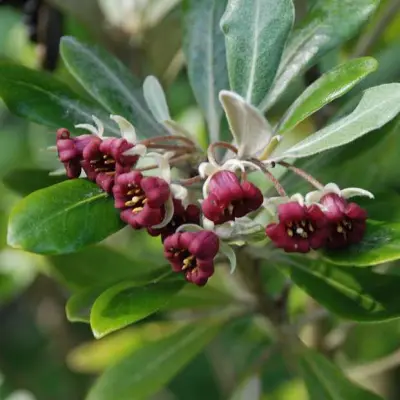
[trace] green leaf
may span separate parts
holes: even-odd
[[[306,89],[298,99],[291,106],[280,123],[277,132],[282,133],[292,130],[295,126],[320,109],[324,106],[346,93],[369,74],[377,69],[378,63],[372,57],[367,57],[351,60],[338,66],[325,74]]]
[[[243,381],[235,391],[232,396],[230,400],[261,400],[262,390],[262,383],[258,375],[253,375]]]
[[[196,324],[187,325],[174,334],[156,342],[146,345],[110,368],[99,378],[89,393],[87,400],[142,400],[147,399],[161,389],[215,337],[223,326],[221,321],[203,321]]]
[[[368,220],[366,233],[363,239],[359,244],[353,245],[346,249],[342,250],[328,251],[324,251],[323,256],[328,260],[339,265],[347,265],[359,267],[371,266],[400,259],[400,223],[392,223]]]
[[[141,82],[134,78],[130,71],[118,60],[105,51],[99,48],[93,48],[83,44],[71,37],[64,37],[61,41],[61,45],[60,49],[62,57],[68,69],[75,78],[92,97],[101,104],[111,113],[120,115],[132,122],[140,135],[146,137],[164,135],[168,133],[161,125],[156,122],[147,106],[143,95]]]
[[[380,128],[396,116],[400,111],[400,83],[394,83],[379,86],[369,89],[365,92],[357,108],[348,116],[336,122],[309,136],[304,140],[296,144],[283,153],[282,158],[298,158],[310,156],[351,142],[369,132]]]
[[[161,123],[172,119],[170,115],[165,93],[163,89],[161,84],[156,77],[152,76],[148,76],[145,80],[143,84],[143,92],[146,103],[148,105],[149,109],[156,120]]]
[[[273,133],[273,129],[261,113],[254,107],[247,102],[239,95],[231,91],[222,90],[219,97],[224,109],[232,135],[238,148],[238,156],[241,157],[247,156],[248,157],[254,156],[265,148],[270,142]]]
[[[3,181],[6,186],[17,193],[21,195],[25,196],[37,190],[48,187],[66,180],[66,176],[50,176],[48,171],[40,169],[27,168],[25,169],[16,169],[9,172],[4,176]]]
[[[226,11],[221,20],[221,27],[225,35],[228,69],[231,88],[253,105],[258,106],[265,97],[273,82],[281,59],[283,50],[294,21],[294,8],[292,0],[229,0]]]
[[[112,287],[99,296],[93,305],[90,317],[90,321],[93,332],[96,338],[100,338],[110,333],[133,323],[141,320],[165,307],[170,299],[181,290],[185,283],[183,280],[174,280],[170,281],[160,280],[148,284],[144,286],[138,286],[138,282],[123,282]]]
[[[121,221],[117,211],[114,207],[112,198],[97,187],[94,183],[81,179],[76,179],[63,182],[45,189],[34,192],[19,202],[13,209],[10,215],[8,230],[8,244],[13,247],[40,254],[62,254],[74,252],[84,247],[98,242],[121,229],[124,225]]]
[[[186,285],[179,293],[178,295],[173,297],[168,303],[166,307],[167,310],[171,310],[194,309],[199,310],[204,309],[216,309],[220,307],[224,307],[230,305],[236,301],[228,294],[218,290],[208,285],[204,287],[199,287],[195,285]]]
[[[379,0],[317,0],[310,10],[307,16],[293,33],[288,43],[284,52],[277,76],[268,96],[262,101],[260,108],[264,111],[270,108],[284,92],[290,83],[297,77],[308,67],[312,66],[320,58],[329,51],[352,37],[358,32],[359,28],[370,16],[376,9],[379,4]]]
[[[81,322],[89,324],[90,322],[90,315],[92,307],[97,298],[106,290],[108,289],[109,285],[104,285],[102,286],[94,286],[87,289],[81,290],[71,296],[68,300],[66,304],[65,308],[67,319],[71,322]]]
[[[368,269],[364,269],[339,266],[318,261],[304,264],[300,262],[292,263],[291,276],[293,281],[313,298],[328,309],[341,317],[358,321],[382,321],[400,317],[400,294],[398,289],[400,285],[400,276],[376,273]]]
[[[222,109],[218,99],[218,94],[220,90],[229,88],[228,75],[226,61],[226,54],[224,36],[220,29],[219,22],[226,8],[227,0],[186,0],[184,4],[185,11],[184,26],[185,24],[184,45],[184,49],[188,66],[188,73],[190,82],[197,100],[207,120],[211,141],[218,141],[219,137],[220,122],[222,115]]]
[[[63,283],[73,290],[80,290],[95,286],[110,285],[126,280],[130,280],[145,277],[149,280],[158,277],[162,273],[160,268],[149,260],[133,259],[120,252],[104,246],[93,246],[76,253],[52,256],[48,258],[55,274],[61,279]],[[167,267],[164,272],[169,270]]]
[[[102,120],[107,131],[118,135],[119,131],[116,124],[109,120],[108,114],[101,108],[90,103],[71,90],[68,86],[57,80],[49,74],[29,69],[18,65],[8,64],[0,64],[0,96],[13,113],[37,123],[54,128],[64,127],[73,130],[75,124],[82,123],[92,123],[92,115],[95,115]]]
[[[88,282],[84,287],[80,289],[69,298],[66,305],[66,314],[69,321],[74,322],[79,322],[90,323],[90,316],[93,305],[99,296],[101,295],[113,285],[122,282],[129,281],[133,286],[133,282],[138,286],[145,285],[152,281],[160,279],[168,269],[162,268],[155,269],[151,272],[151,267],[148,263],[144,262],[139,266],[137,261],[126,259],[123,262],[123,256],[120,254],[113,258],[113,264],[111,264],[112,260],[104,263],[107,259],[89,262],[78,262],[78,264],[69,264],[71,271],[67,271],[70,276],[78,269],[77,265],[85,272],[77,273],[75,278],[83,278],[86,272],[88,281],[95,273],[96,269],[99,269],[99,276]],[[99,257],[102,254],[109,258],[112,255],[104,252],[100,252]],[[128,262],[130,270],[124,271],[123,265],[127,265]],[[77,252],[76,256],[80,255],[79,259],[82,259],[82,254]],[[71,287],[71,278],[67,282]],[[144,269],[143,267],[149,267],[150,271]],[[65,256],[60,256],[57,258],[62,258]],[[67,257],[74,256],[69,254]],[[105,267],[109,267],[107,271]]]
[[[303,349],[299,364],[300,370],[304,378],[310,398],[310,400],[372,400],[383,400],[379,396],[360,387],[346,378],[337,366],[334,365],[321,355],[310,349]]]
[[[175,322],[153,322],[136,325],[132,327],[115,333],[100,340],[95,340],[81,344],[69,353],[67,361],[69,367],[74,371],[82,373],[99,374],[112,365],[124,359],[127,355],[149,343],[160,340],[177,331],[179,327]]]

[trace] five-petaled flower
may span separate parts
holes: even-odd
[[[81,172],[81,168],[82,154],[83,150],[95,136],[93,135],[83,135],[76,137],[71,138],[71,134],[68,130],[64,128],[57,129],[56,138],[56,145],[60,161],[64,164],[66,172],[68,178],[72,179],[80,177]]]
[[[294,201],[278,205],[278,212],[279,222],[270,224],[266,228],[266,235],[274,242],[276,246],[283,249],[287,252],[295,252],[306,253],[313,249],[322,248],[325,244],[329,233],[326,216],[318,205],[306,206]]]
[[[215,173],[211,178],[208,185],[208,195],[204,200],[202,204],[202,209],[205,217],[217,224],[221,224],[244,216],[253,211],[257,210],[263,204],[263,196],[260,190],[253,184],[245,180],[241,182],[235,173],[231,171],[224,170]]]
[[[200,210],[198,206],[194,204],[190,204],[185,208],[181,200],[173,199],[174,210],[174,214],[171,220],[164,228],[158,229],[151,228],[147,228],[148,233],[153,236],[161,235],[162,241],[163,241],[169,236],[175,233],[177,229],[181,226],[185,224],[200,224]]]
[[[95,136],[95,139],[91,140],[83,150],[82,154],[83,158],[81,164],[88,178],[89,179],[96,182],[104,191],[111,192],[116,176],[130,171],[135,165],[139,157],[138,155],[125,155],[124,153],[133,148],[133,144],[122,138],[108,138],[103,140]]]
[[[136,229],[147,228],[160,224],[163,220],[165,213],[165,204],[170,197],[170,188],[168,183],[164,180],[160,178],[151,176],[145,178],[140,171],[132,171],[117,176],[113,191],[115,202],[115,207],[122,210],[120,214],[122,220]]]
[[[326,246],[333,249],[346,247],[351,244],[355,244],[361,241],[364,235],[366,227],[367,212],[355,203],[349,203],[342,197],[335,193],[330,193],[323,196],[320,201],[330,225],[329,234],[329,238]]]
[[[175,272],[184,274],[186,280],[200,286],[205,285],[214,272],[214,259],[219,250],[219,239],[215,232],[203,230],[198,232],[192,232],[176,233],[166,238],[164,242],[164,254]]]
[[[361,241],[365,233],[366,227],[367,212],[355,203],[349,203],[346,199],[356,196],[363,196],[371,199],[375,198],[372,193],[360,188],[352,188],[340,189],[335,183],[329,183],[320,190],[312,192],[306,195],[306,203],[310,204],[314,202],[320,203],[328,221],[330,227],[329,232],[330,232],[327,247],[334,249],[344,248],[351,244],[355,244]]]

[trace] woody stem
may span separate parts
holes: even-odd
[[[313,177],[307,173],[303,170],[283,161],[279,161],[278,164],[284,167],[293,172],[307,181],[312,185],[319,190],[322,190],[324,187],[324,185]]]
[[[167,141],[180,141],[185,143],[191,147],[192,149],[196,148],[195,143],[191,140],[185,137],[181,136],[174,135],[171,135],[167,136],[161,136],[148,139],[141,141],[140,144],[142,144],[146,146],[153,145],[151,144]]]
[[[195,149],[191,146],[179,146],[175,145],[157,144],[149,144],[145,147],[152,149],[172,150],[189,152],[193,152]]]
[[[275,177],[262,162],[256,159],[252,159],[251,161],[258,166],[259,166],[262,171],[266,176],[273,184],[279,195],[283,197],[287,197],[287,194],[283,187],[280,183]]]
[[[224,142],[220,141],[222,142],[215,142],[211,144],[208,148],[207,153],[208,158],[211,163],[215,165],[219,165],[219,164],[216,159],[215,152],[216,148],[224,148],[230,150],[234,153],[236,154],[238,153],[238,149],[230,143]]]
[[[190,159],[192,155],[190,154],[184,154],[182,155],[178,154],[178,155],[173,157],[169,160],[169,164],[172,166],[180,162]],[[145,167],[139,168],[138,167],[138,171],[144,172],[142,171],[147,171],[159,168],[159,165],[157,164],[153,164]]]

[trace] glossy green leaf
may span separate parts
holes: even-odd
[[[198,310],[205,309],[216,309],[219,307],[223,307],[232,304],[235,300],[228,294],[218,290],[208,285],[204,287],[199,287],[195,285],[186,285],[179,293],[170,300],[165,308],[172,311],[186,309],[194,309]]]
[[[105,291],[109,288],[109,285],[103,285],[101,286],[97,286],[89,287],[86,289],[81,290],[71,296],[66,303],[65,310],[67,318],[70,322],[81,322],[89,324],[90,322],[90,316],[93,305],[97,298]]]
[[[166,268],[160,268],[156,269],[147,262],[140,263],[134,260],[131,260],[116,252],[111,259],[113,252],[107,254],[106,251],[102,251],[97,255],[98,261],[94,257],[90,262],[90,257],[85,257],[82,252],[64,256],[67,258],[77,259],[77,263],[72,263],[61,262],[61,266],[65,264],[65,268],[62,272],[72,278],[66,280],[70,287],[73,280],[78,280],[80,286],[84,281],[87,281],[86,285],[78,289],[68,300],[66,306],[66,314],[69,321],[76,322],[81,322],[90,323],[90,316],[93,305],[99,296],[101,295],[112,286],[122,282],[130,282],[133,286],[133,282],[138,286],[145,285],[152,281],[160,279],[169,270]],[[54,267],[54,258],[65,258],[63,256],[52,257]],[[58,273],[60,273],[60,263],[56,263],[58,266]],[[97,269],[99,272],[98,276],[94,276]],[[80,267],[81,271],[77,272]],[[103,259],[99,258],[103,255]]]
[[[400,284],[400,277],[393,275],[385,275],[373,272],[369,269],[339,266],[320,261],[303,263],[299,261],[293,264],[291,271],[292,280],[307,293],[325,307],[340,317],[358,321],[381,321],[400,317],[400,294],[398,289]]]
[[[120,134],[116,124],[109,120],[109,115],[101,107],[90,103],[71,90],[68,86],[54,78],[50,74],[29,69],[22,66],[10,64],[0,64],[0,96],[13,113],[37,123],[54,128],[64,127],[73,130],[75,124],[82,123],[93,123],[91,115],[95,115],[102,120],[107,131],[114,134]]]
[[[341,265],[360,266],[358,267],[370,266],[400,259],[400,223],[392,223],[368,220],[366,233],[363,239],[359,244],[353,245],[346,249],[333,251],[326,251],[323,253],[324,257],[336,264]]]
[[[169,300],[182,289],[185,283],[183,280],[161,280],[147,284],[143,286],[134,281],[124,282],[116,285],[107,290],[98,297],[93,306],[90,317],[90,321],[93,332],[97,339],[133,323],[141,320],[165,307]]]
[[[13,247],[40,254],[62,254],[74,252],[84,247],[98,242],[121,229],[124,225],[121,221],[117,211],[114,207],[112,198],[97,187],[94,183],[81,179],[76,179],[63,182],[53,186],[34,192],[19,202],[13,209],[10,215],[8,230],[8,244]]]
[[[225,35],[228,69],[231,89],[238,93],[253,105],[258,106],[265,97],[273,82],[281,59],[283,50],[294,21],[294,8],[292,0],[229,0],[226,11],[221,20],[221,27]]]
[[[48,187],[64,181],[68,178],[65,176],[50,176],[48,171],[40,169],[27,168],[25,169],[16,169],[9,172],[4,176],[3,181],[7,187],[19,194],[25,196],[37,190]]]
[[[61,279],[63,283],[73,290],[85,289],[89,287],[114,284],[127,279],[140,278],[146,276],[148,280],[155,278],[161,274],[162,269],[149,260],[133,259],[120,252],[105,246],[92,246],[76,253],[52,256],[51,255],[48,259],[56,276]],[[164,272],[169,270],[167,266]]]
[[[92,48],[83,44],[71,37],[64,37],[61,42],[61,54],[66,65],[70,72],[90,95],[101,104],[111,113],[120,115],[129,120],[135,127],[140,135],[144,137],[148,137],[167,134],[166,130],[158,123],[156,122],[146,104],[142,91],[142,85],[121,62],[100,48]]]
[[[222,116],[222,109],[218,99],[218,94],[220,90],[229,89],[228,75],[226,61],[226,53],[224,36],[220,29],[219,22],[226,8],[227,0],[186,0],[184,4],[185,14],[184,22],[185,26],[184,43],[184,49],[188,66],[188,71],[189,79],[198,103],[201,107],[206,118],[211,139],[211,141],[217,141],[219,138],[220,121]]]
[[[311,135],[302,141],[296,144],[283,153],[282,158],[298,158],[310,156],[351,142],[367,133],[378,129],[394,118],[400,111],[400,83],[393,83],[375,87],[367,90],[364,94],[358,106],[351,114]]]
[[[145,400],[157,392],[165,385],[209,343],[218,333],[222,327],[221,321],[211,322],[204,320],[197,324],[187,325],[174,334],[156,342],[146,345],[110,368],[100,377],[91,390],[86,400]]]
[[[352,60],[338,66],[325,74],[306,89],[298,99],[291,106],[280,123],[278,129],[278,133],[283,133],[292,129],[298,124],[327,104],[338,98],[350,90],[369,74],[377,69],[378,63],[372,57],[366,57]]]
[[[375,394],[364,389],[347,379],[338,367],[330,362],[324,357],[313,350],[309,349],[303,349],[299,363],[300,370],[304,378],[310,398],[310,400],[373,400],[382,400],[382,398]]]
[[[313,5],[301,24],[293,33],[285,49],[276,79],[269,94],[262,102],[260,106],[261,110],[267,110],[276,102],[285,91],[289,84],[297,77],[308,67],[312,65],[321,57],[329,51],[355,35],[358,31],[360,27],[370,16],[376,9],[379,4],[379,0],[317,0]]]
[[[143,324],[139,324],[115,333],[100,340],[95,340],[81,344],[69,353],[67,361],[69,367],[73,370],[81,373],[98,374],[118,362],[122,360],[129,354],[152,342],[163,339],[175,332],[179,329],[179,325],[174,322],[148,322]]]

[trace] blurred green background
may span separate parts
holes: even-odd
[[[28,193],[38,187],[48,171],[60,168],[55,154],[45,150],[47,146],[54,145],[54,132],[11,115],[0,101],[0,400],[82,400],[96,375],[123,354],[146,340],[157,339],[168,326],[151,322],[127,329],[95,343],[88,325],[67,322],[64,307],[70,291],[76,288],[61,284],[70,267],[83,272],[86,265],[99,263],[112,266],[119,254],[130,259],[134,268],[136,263],[150,262],[155,266],[162,264],[158,240],[127,231],[122,231],[102,244],[100,250],[89,249],[75,255],[46,258],[8,248],[6,244],[7,214],[23,192]],[[172,115],[200,137],[204,136],[204,125],[187,80],[181,45],[180,0],[82,0],[16,1],[0,1],[0,58],[33,68],[47,70],[80,91],[58,58],[58,42],[61,35],[72,35],[87,43],[99,43],[118,56],[141,78],[150,73],[157,75],[165,86]],[[388,399],[400,399],[400,321],[377,324],[354,324],[327,317],[320,322],[304,328],[303,339],[313,344],[331,357],[352,368],[352,377],[383,394]],[[400,117],[391,123],[348,146],[301,162],[302,166],[323,181],[336,181],[340,186],[356,185],[375,192],[378,200],[368,210],[375,219],[399,220],[400,216],[384,205],[386,200],[399,197],[400,186],[399,161],[400,137]],[[400,81],[400,1],[382,1],[379,11],[351,42],[325,56],[319,64],[297,80],[269,116],[272,121],[276,120],[307,84],[327,70],[350,57],[372,55],[380,61],[380,68],[343,98],[323,109],[318,115],[325,121],[351,111],[362,91],[370,86],[388,82]],[[234,324],[202,355],[197,357],[156,399],[203,399],[202,387],[208,386],[210,399],[225,399],[233,382],[240,376],[244,361],[253,360],[266,343],[262,329],[245,319]],[[263,373],[263,384],[267,400],[306,400],[303,384],[288,373],[279,354],[271,354]],[[322,310],[297,287],[289,299],[293,316]],[[318,126],[319,120],[305,121],[292,135],[293,141]],[[302,18],[312,1],[296,1],[298,19]],[[265,277],[272,291],[281,284],[271,270]],[[294,191],[301,188],[293,178],[284,178],[283,183]],[[386,360],[385,366],[369,364],[369,368],[353,368],[382,358]],[[36,169],[36,175],[25,176],[20,169]],[[384,266],[396,274],[397,265]]]

